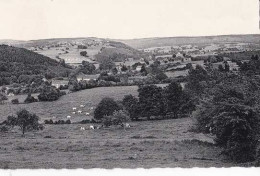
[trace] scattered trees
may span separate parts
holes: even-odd
[[[44,88],[43,88],[38,96],[39,101],[54,101],[59,99],[59,97],[67,93],[64,93],[66,92],[61,91],[58,89],[54,87],[50,86],[44,86]]]

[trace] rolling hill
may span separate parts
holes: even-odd
[[[11,46],[5,45],[0,45],[0,85],[7,84],[11,82],[16,82],[21,75],[43,75],[47,73],[53,74],[51,75],[54,76],[67,76],[71,69],[69,68],[64,64],[60,63],[57,61],[45,56],[39,54],[28,50],[23,48],[19,48]]]
[[[105,58],[109,58],[115,61],[122,61],[128,58],[140,59],[141,57],[145,57],[144,53],[133,48],[123,43],[110,40],[111,39],[103,39],[91,37],[87,38],[65,38],[47,39],[24,41],[20,41],[10,40],[0,41],[0,42],[8,44],[14,46],[25,48],[29,50],[33,51],[59,61],[60,59],[64,59],[66,63],[71,64],[79,64],[84,60],[92,63],[96,63],[96,60],[104,59]],[[83,56],[79,53],[83,51],[87,51],[87,55]]]
[[[191,37],[174,37],[154,38],[133,39],[127,40],[115,40],[119,42],[125,43],[125,44],[137,49],[142,49],[154,47],[160,47],[178,45],[187,45],[192,44],[201,45],[210,44],[231,43],[255,43],[259,44],[260,42],[260,34],[252,34],[248,35],[232,35],[212,36]]]

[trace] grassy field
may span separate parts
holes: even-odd
[[[14,105],[7,101],[4,105],[0,105],[0,122],[6,119],[7,116],[13,114],[19,110],[24,108],[33,113],[34,113],[40,117],[42,121],[46,119],[52,118],[53,116],[57,118],[52,120],[65,120],[69,114],[71,117],[71,121],[73,122],[82,120],[87,118],[91,118],[93,114],[93,110],[89,110],[100,102],[102,98],[106,97],[110,97],[116,100],[122,100],[123,97],[128,94],[137,95],[137,91],[138,87],[136,86],[125,86],[123,87],[102,87],[84,90],[76,92],[62,96],[59,100],[52,102],[39,102],[28,104],[22,104]],[[27,95],[18,95],[20,96],[9,98],[11,99],[18,98],[20,102],[23,102],[26,96]],[[77,106],[77,110],[81,110],[83,114],[72,114],[73,111],[72,108]],[[90,116],[85,116],[86,112],[90,113]],[[85,107],[81,108],[80,105],[85,105]],[[32,96],[36,96],[36,94]]]
[[[44,131],[30,132],[26,133],[25,137],[21,137],[21,131],[15,128],[7,133],[0,133],[0,168],[106,168],[133,168],[142,167],[146,168],[157,167],[224,167],[235,166],[235,164],[229,162],[220,155],[220,148],[214,146],[212,137],[199,133],[195,133],[190,130],[193,124],[192,118],[183,118],[183,119],[152,121],[130,122],[133,127],[125,130],[118,128],[80,131],[80,127],[84,127],[88,128],[90,124],[52,125],[45,125]],[[29,104],[25,104],[13,105],[9,103],[0,106],[0,120],[1,122],[9,115],[24,107],[31,112],[36,113],[42,120],[51,118],[55,115],[56,119],[66,119],[66,115],[72,115],[71,121],[76,121],[86,119],[87,115],[72,114],[72,107],[78,107],[82,104],[87,106],[82,108],[83,112],[89,111],[90,107],[95,107],[103,97],[109,96],[118,100],[122,99],[124,95],[129,94],[137,95],[137,86],[130,86],[126,87],[104,87],[85,90],[65,95],[55,102],[40,102]],[[22,100],[25,96],[19,96]]]
[[[46,125],[44,130],[33,133],[27,133],[25,137],[21,137],[21,132],[16,129],[8,133],[0,133],[1,137],[0,149],[0,168],[94,168],[137,168],[142,167],[146,168],[157,167],[228,167],[236,165],[226,161],[220,154],[220,149],[213,145],[211,138],[202,134],[194,133],[189,131],[193,121],[189,118],[182,119],[155,121],[131,122],[133,127],[125,131],[122,129],[105,129],[80,131],[81,126],[87,127],[88,125],[80,125],[76,124],[70,125]],[[49,138],[44,137],[49,136]]]

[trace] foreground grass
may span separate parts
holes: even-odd
[[[21,132],[15,129],[11,132],[1,134],[0,153],[0,168],[94,168],[137,168],[142,167],[146,168],[157,167],[227,167],[236,165],[224,160],[220,153],[220,148],[214,146],[212,139],[202,134],[194,133],[189,130],[192,123],[190,118],[172,120],[154,121],[132,122],[133,127],[125,131],[122,129],[109,129],[80,131],[81,126],[87,127],[88,125],[80,125],[76,124],[68,125],[46,125],[45,130],[34,133],[27,133],[25,138],[21,138]]]

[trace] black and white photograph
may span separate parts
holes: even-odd
[[[20,169],[66,169],[70,170],[79,169],[118,169],[189,168],[256,168],[260,166],[260,7],[260,0],[0,0],[0,173]]]

